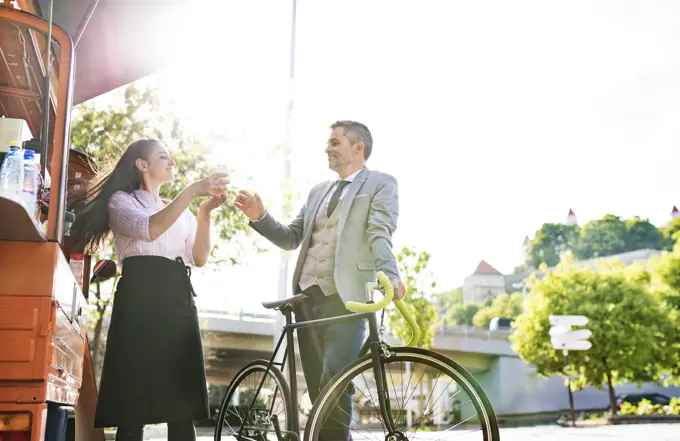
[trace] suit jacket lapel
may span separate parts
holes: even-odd
[[[365,167],[355,178],[349,186],[348,190],[342,200],[340,217],[338,227],[338,239],[343,229],[353,202],[356,195],[370,173],[369,169]]]
[[[303,240],[306,242],[312,231],[313,224],[316,218],[319,209],[323,201],[335,182],[331,180],[324,188],[323,190],[318,192],[318,195],[305,215],[305,236]]]

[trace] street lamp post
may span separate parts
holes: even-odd
[[[526,302],[527,288],[527,284],[523,281],[521,282],[513,283],[513,285],[512,285],[514,289],[518,289],[521,287],[522,291],[523,301],[523,312],[526,313],[527,311]]]
[[[282,185],[282,219],[284,222],[290,220],[290,205],[287,201],[291,176],[291,153],[292,123],[294,107],[294,96],[295,62],[296,32],[296,18],[297,0],[292,0],[292,10],[290,34],[289,69],[287,117],[284,146],[283,150],[284,160],[284,185]],[[288,288],[288,278],[289,256],[287,251],[281,249],[280,253],[278,299],[285,299]],[[277,315],[277,328],[281,327],[283,323],[282,315]],[[274,348],[277,343],[277,337],[275,334],[273,342]],[[285,341],[282,346],[282,353],[285,353]],[[295,362],[294,359],[289,362]]]

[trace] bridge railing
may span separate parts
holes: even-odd
[[[482,328],[451,325],[444,323],[440,323],[437,329],[437,334],[442,335],[463,335],[467,337],[494,339],[506,339],[512,334],[513,330],[509,329],[490,330]],[[205,317],[209,316],[219,318],[229,318],[233,320],[245,322],[250,322],[254,321],[272,323],[276,322],[277,314],[247,311],[242,308],[235,311],[231,311],[203,309],[199,310],[199,315]],[[386,330],[389,331],[390,327],[386,324]]]
[[[266,313],[258,313],[246,311],[242,308],[237,311],[212,310],[206,309],[202,309],[198,311],[199,316],[211,316],[223,318],[231,318],[240,321],[255,321],[276,322],[276,314]]]

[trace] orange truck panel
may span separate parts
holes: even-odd
[[[83,311],[86,301],[58,244],[49,242],[39,243],[1,241],[0,249],[0,308],[0,368],[0,402],[35,403],[48,401],[75,406],[82,382],[85,341]]]

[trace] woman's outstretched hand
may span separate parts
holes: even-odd
[[[221,195],[214,195],[209,198],[201,203],[199,210],[207,214],[211,213],[215,209],[227,201],[227,196],[223,194]]]
[[[226,190],[226,185],[230,182],[227,173],[215,173],[203,179],[194,182],[189,186],[194,197],[198,197],[213,196],[223,194]]]

